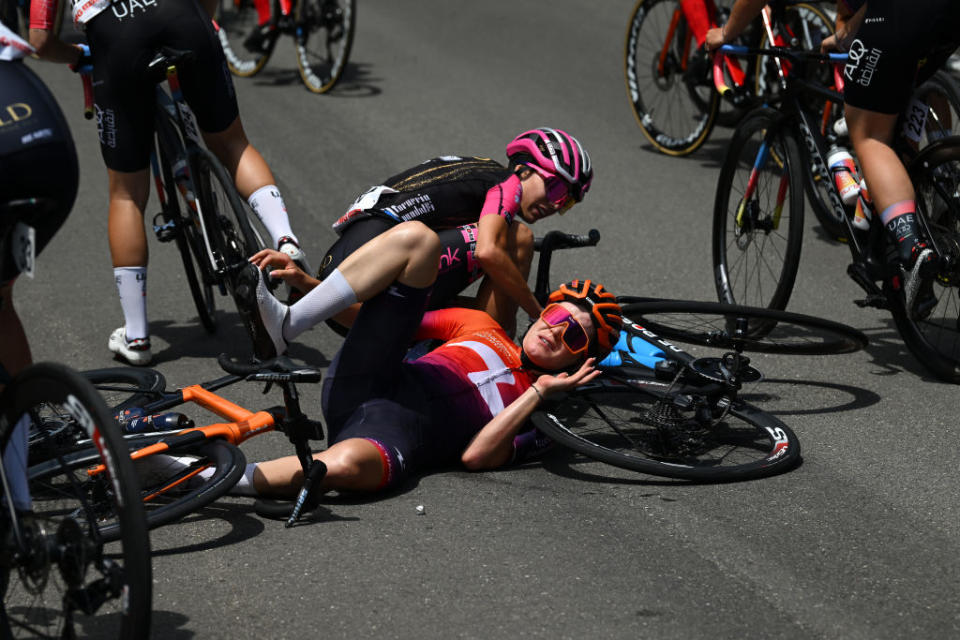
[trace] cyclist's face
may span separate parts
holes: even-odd
[[[545,370],[565,369],[583,360],[585,356],[583,352],[575,354],[570,351],[563,341],[563,333],[567,328],[565,323],[551,326],[541,317],[532,325],[523,338],[523,349],[532,362]],[[563,302],[559,304],[566,309],[577,323],[582,327],[591,341],[595,338],[595,330],[590,315],[579,307],[569,302]]]
[[[521,216],[525,222],[532,223],[558,212],[562,213],[569,209],[575,201],[569,194],[569,186],[561,178],[553,176],[544,176],[535,171],[531,170],[529,175],[523,179],[523,190],[521,200]]]

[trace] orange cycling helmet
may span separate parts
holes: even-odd
[[[578,279],[564,284],[550,294],[548,302],[572,302],[590,313],[595,329],[596,341],[590,348],[590,356],[601,359],[607,355],[617,343],[622,325],[622,312],[615,295],[605,289],[603,285],[589,280]]]

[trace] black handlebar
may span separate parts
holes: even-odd
[[[540,304],[544,305],[550,292],[549,274],[552,252],[561,249],[594,246],[600,241],[600,232],[596,229],[591,229],[587,235],[568,234],[558,230],[551,231],[541,238],[535,239],[535,249],[540,252],[540,257],[538,262],[536,284],[533,294]]]

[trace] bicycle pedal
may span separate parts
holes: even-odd
[[[882,294],[871,294],[864,299],[854,300],[854,303],[860,308],[871,307],[881,309],[888,309],[888,305],[886,297]]]
[[[154,217],[153,230],[159,242],[169,242],[175,240],[178,234],[178,226],[176,220],[170,220],[162,224],[157,224],[157,218],[163,215],[162,213]]]

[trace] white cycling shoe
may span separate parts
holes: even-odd
[[[137,366],[143,366],[147,365],[151,362],[153,357],[149,338],[142,338],[127,342],[125,331],[125,327],[118,327],[111,335],[108,342],[108,348],[112,352],[132,365]]]

